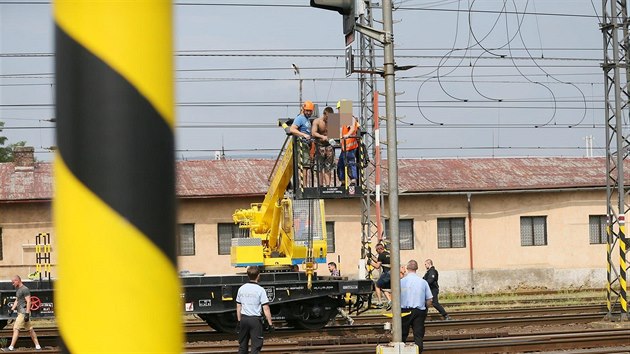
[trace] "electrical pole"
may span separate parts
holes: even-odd
[[[387,152],[388,174],[388,188],[389,224],[391,267],[392,314],[393,318],[392,326],[393,334],[392,342],[397,343],[402,342],[401,312],[400,299],[400,254],[399,231],[398,184],[397,145],[396,120],[395,81],[395,68],[393,34],[393,15],[392,0],[383,0],[383,6],[384,52],[384,70],[386,106]]]
[[[301,77],[300,69],[299,68],[296,64],[292,64],[292,66],[294,70],[294,74],[298,76],[299,82],[299,106],[302,107],[303,99],[303,94],[302,96],[303,88],[303,81]]]
[[[628,45],[628,19],[626,1],[602,0],[602,21],[600,28],[603,34],[603,50],[604,60],[602,67],[604,71],[606,135],[607,204],[607,311],[606,320],[613,320],[613,308],[612,293],[617,296],[614,302],[619,300],[621,304],[621,310],[620,321],[628,321],[627,273],[628,269],[627,260],[628,239],[626,235],[625,218],[628,208],[625,200],[629,190],[624,184],[624,163],[630,145],[623,133],[622,116],[623,111],[628,111],[628,85],[630,73],[628,69],[629,60]],[[619,246],[619,272],[611,273],[616,268],[613,259],[613,251]],[[622,73],[625,73],[623,82],[621,81]],[[615,195],[617,204],[613,202]],[[614,288],[619,286],[619,292]]]
[[[378,96],[375,77],[375,60],[373,39],[363,33],[359,33],[359,70],[360,112],[360,122],[363,130],[362,141],[366,148],[366,153],[371,152],[371,157],[364,170],[361,222],[362,227],[361,248],[361,259],[367,261],[372,255],[371,246],[375,236],[378,243],[383,237],[382,227],[381,204],[382,200],[380,187],[381,183],[380,174],[381,170],[380,159],[380,143],[378,107]],[[359,24],[369,27],[373,26],[372,8],[370,0],[362,0],[364,4],[364,12],[359,18]],[[376,213],[372,220],[372,209]],[[368,272],[367,277],[371,276]]]
[[[393,345],[398,348],[405,345],[401,342],[402,336],[400,297],[400,271],[399,217],[398,200],[398,185],[397,152],[395,86],[395,68],[393,34],[393,11],[392,0],[384,0],[382,4],[383,30],[377,30],[363,23],[355,23],[357,12],[355,0],[310,0],[310,5],[319,8],[336,11],[343,15],[343,25],[347,46],[354,31],[380,42],[384,47],[384,65],[382,73],[385,83],[387,146],[388,174],[388,201],[390,221],[389,225],[390,245],[392,305],[392,323]],[[377,115],[374,119],[379,119]]]

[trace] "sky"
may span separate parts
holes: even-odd
[[[603,108],[602,34],[599,28],[602,1],[578,0],[466,0],[394,0],[394,53],[397,66],[412,66],[410,70],[396,71],[398,158],[448,158],[514,156],[587,156],[586,143],[591,136],[594,156],[605,156],[605,114]],[[308,0],[238,0],[180,0],[173,4],[176,105],[176,155],[178,159],[211,159],[223,148],[226,158],[272,158],[277,155],[286,135],[275,123],[281,118],[295,117],[299,111],[299,84],[302,80],[302,98],[318,104],[320,111],[342,99],[355,100],[354,113],[358,115],[359,86],[356,73],[346,79],[341,14],[309,7]],[[45,1],[0,0],[0,120],[6,124],[0,135],[8,137],[8,143],[23,141],[35,147],[37,160],[50,161],[54,158],[49,148],[55,145],[53,124],[55,93],[52,4]],[[381,30],[382,8],[373,8],[376,28]],[[382,66],[383,49],[376,46],[376,65]],[[377,76],[377,90],[385,92],[384,81]],[[381,116],[385,116],[385,100],[380,98]],[[358,56],[358,39],[352,46]],[[299,68],[299,75],[294,72],[293,64]]]

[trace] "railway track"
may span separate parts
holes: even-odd
[[[611,329],[607,330],[593,330],[566,332],[556,332],[513,335],[503,335],[498,337],[482,336],[476,338],[444,339],[438,339],[426,336],[424,353],[433,354],[464,353],[498,353],[537,352],[555,350],[569,350],[577,352],[593,354],[628,353],[630,349],[630,345],[619,345],[625,342],[630,335],[630,329]],[[377,344],[385,344],[389,341],[389,337],[339,337],[334,339],[321,339],[316,343],[302,340],[266,341],[262,352],[270,354],[318,353],[354,354],[365,353],[374,353]],[[237,343],[234,341],[217,343],[188,343],[184,349],[186,353],[198,353],[231,354],[237,351]],[[38,351],[22,348],[18,351],[23,354],[42,353],[61,353],[57,347],[45,347],[43,351]]]
[[[473,341],[470,350],[475,346],[474,341],[483,339],[488,343],[501,342],[497,346],[508,345],[498,340],[510,337],[510,328],[533,326],[562,325],[600,321],[607,312],[605,306],[582,305],[561,307],[508,309],[487,311],[464,311],[452,313],[454,321],[442,321],[433,316],[427,322],[426,350],[448,350],[443,346],[434,343],[450,343],[456,341],[462,345],[470,345],[463,341]],[[304,347],[319,348],[320,351],[329,346],[334,346],[336,353],[347,346],[371,347],[370,352],[374,352],[375,344],[389,342],[389,333],[383,329],[383,323],[390,320],[382,315],[364,315],[355,317],[355,326],[333,325],[318,331],[297,330],[288,328],[281,328],[267,336],[266,347],[271,353],[278,352],[288,353],[293,351],[285,351],[282,346],[275,351],[275,342],[285,343],[290,342],[291,348]],[[235,352],[236,335],[217,332],[209,328],[203,321],[186,322],[187,351],[217,353]],[[41,344],[55,353],[58,333],[56,328],[37,328]],[[18,343],[18,347],[32,345],[29,338],[22,337]],[[10,337],[10,331],[6,329],[0,331],[2,337]],[[615,345],[614,336],[602,345]],[[475,333],[474,330],[483,328],[491,332]],[[456,334],[457,330],[465,330],[468,334]],[[602,330],[591,332],[592,339]],[[630,329],[625,329],[626,340],[630,334]],[[521,335],[521,341],[533,336]],[[435,349],[428,343],[438,345]],[[444,332],[448,334],[435,334]],[[527,342],[520,345],[531,344]],[[564,338],[569,335],[564,333]]]
[[[470,319],[498,318],[515,317],[530,317],[534,315],[557,315],[601,314],[602,318],[606,313],[608,309],[603,305],[579,305],[577,306],[545,307],[531,308],[518,308],[487,310],[465,311],[452,312],[450,316],[457,320]],[[363,314],[359,316],[353,316],[356,325],[363,324],[384,324],[388,319],[381,313],[377,314]],[[201,320],[190,320],[185,323],[185,332],[209,331],[209,328],[205,322]],[[36,321],[35,326],[37,330],[38,336],[56,336],[58,333],[56,327],[43,327]],[[427,319],[427,325],[431,326],[433,322],[437,322],[441,321],[440,315],[436,313],[430,313]],[[11,337],[10,323],[6,328],[0,330],[0,337]],[[343,321],[342,317],[337,317],[335,324],[342,325]],[[287,325],[282,321],[275,321],[279,327],[284,327]],[[618,313],[619,308],[615,309]]]
[[[570,350],[595,348],[604,349],[601,353],[626,352],[630,350],[630,345],[626,347],[619,347],[619,343],[624,343],[630,334],[630,329],[616,329],[612,330],[591,330],[576,332],[556,332],[512,335],[504,334],[498,337],[489,335],[472,338],[454,338],[446,339],[427,336],[424,341],[425,345],[424,353],[480,353],[497,352],[501,353],[558,350]],[[272,341],[267,340],[263,349],[265,353],[346,353],[350,354],[365,353],[373,353],[378,344],[386,344],[390,341],[388,336],[341,336],[334,338],[325,338],[319,339]],[[186,347],[186,352],[193,353],[205,353],[224,354],[237,352],[237,342],[230,345],[224,343],[205,343],[197,345],[190,345]],[[613,350],[604,348],[617,348]]]
[[[538,305],[541,303],[541,298],[531,297],[533,298],[516,298],[512,300],[483,299],[469,300],[465,299],[457,300],[449,300],[443,301],[440,297],[440,303],[447,308],[482,308],[486,306],[493,308],[511,307],[528,304],[534,304]],[[605,294],[601,294],[603,295],[580,297],[579,299],[579,303],[584,304],[601,304],[603,299],[605,299]],[[566,299],[551,298],[547,298],[542,301],[558,301],[562,300],[566,301]],[[570,293],[565,295],[570,296]]]
[[[596,313],[586,314],[563,314],[536,316],[475,319],[458,319],[451,321],[426,322],[427,333],[434,331],[485,329],[500,329],[508,327],[520,327],[538,325],[564,325],[595,322],[601,320],[605,313]],[[313,336],[314,332],[320,337],[325,336],[337,336],[344,337],[350,335],[378,336],[387,334],[382,325],[390,319],[383,318],[375,319],[373,323],[369,324],[342,325],[326,327],[317,331],[282,328],[275,331],[266,337],[281,339],[289,339],[302,336]],[[210,330],[187,331],[187,342],[206,341],[213,341],[236,340],[236,335],[217,332]]]
[[[572,315],[576,316],[587,315],[585,321],[590,322],[604,317],[607,312],[606,306],[600,305],[580,305],[576,306],[549,307],[529,308],[520,308],[489,310],[466,311],[452,312],[449,314],[456,320],[461,320],[474,319],[478,320],[487,319],[526,318],[535,316]],[[353,316],[356,325],[367,324],[376,324],[381,326],[390,320],[382,314],[371,314],[367,315]],[[427,319],[427,327],[450,328],[454,325],[461,326],[461,322],[454,321],[448,322],[442,321],[440,315],[436,313],[430,313]],[[205,322],[199,321],[194,322],[189,322],[186,324],[187,332],[192,332],[207,331],[208,328]],[[334,324],[342,326],[344,321],[341,317],[337,317]],[[562,316],[555,319],[558,323],[565,323]],[[284,327],[283,321],[275,321],[279,327]],[[519,321],[512,319],[512,323]],[[470,322],[472,326],[475,322]]]

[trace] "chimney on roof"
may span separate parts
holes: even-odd
[[[24,171],[25,170],[33,170],[35,161],[34,154],[34,147],[15,147],[13,151],[14,157],[15,169]]]

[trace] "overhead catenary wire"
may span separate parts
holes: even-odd
[[[201,86],[204,82],[245,82],[254,84],[268,82],[290,82],[296,78],[283,78],[279,74],[286,68],[265,67],[252,61],[254,65],[246,67],[192,67],[189,63],[178,65],[181,69],[176,71],[176,82],[183,87]],[[601,85],[600,58],[601,48],[557,48],[543,47],[550,57],[537,61],[550,73],[559,77],[578,75],[586,79],[581,82],[567,79],[577,85]],[[197,57],[256,57],[273,59],[291,57],[298,55],[334,60],[340,59],[339,48],[295,48],[291,49],[250,50],[246,49],[191,50],[177,52],[178,58]],[[400,72],[396,78],[407,83],[422,82],[427,76],[424,72],[435,69],[435,63],[444,59],[444,50],[452,50],[454,46],[450,48],[397,48],[397,57],[399,61],[419,63],[412,71]],[[447,85],[458,83],[470,83],[470,80],[456,79],[470,76],[457,74],[461,66],[455,63],[474,58],[481,48],[467,48],[464,56],[456,48],[440,66],[441,70],[436,82],[430,80],[424,87],[440,83],[445,91],[451,92],[455,96],[460,96],[458,92]],[[496,108],[486,106],[482,101],[466,98],[466,106],[458,104],[451,108],[451,102],[444,100],[420,100],[418,104],[425,104],[428,111],[444,110],[446,124],[449,129],[463,109],[480,109],[487,113]],[[509,55],[504,58],[483,58],[478,61],[477,69],[489,68],[498,69],[513,67],[504,61],[513,59],[522,62],[521,68],[537,68],[536,63],[524,63],[530,58],[525,51],[537,49],[532,47],[520,48],[513,47],[513,56]],[[541,118],[541,110],[549,107],[549,102],[544,95],[527,100],[507,99],[501,105],[502,110],[514,110],[525,109],[533,120]],[[210,111],[214,108],[244,106],[274,107],[274,105],[262,105],[254,101],[241,103],[201,101],[197,102],[185,102],[177,107],[185,109],[183,118],[194,117],[205,109]],[[430,3],[422,2],[417,5],[412,1],[397,2],[396,8],[401,12],[436,11],[447,11],[458,15],[471,13],[470,9],[454,13],[451,9],[437,8],[451,5],[459,8],[461,1],[436,1]],[[518,85],[517,90],[528,83],[518,80],[508,80],[520,76],[508,73],[500,74],[500,70],[496,70],[498,74],[475,73],[475,84],[507,84]],[[318,75],[322,71],[341,69],[336,65],[327,65],[325,60],[320,61],[325,65],[303,69],[312,71],[312,78],[303,78],[314,83],[328,82],[329,84],[353,81],[352,79],[330,77],[332,75]],[[521,19],[526,16],[534,16],[538,22],[538,15],[554,14],[535,11],[478,11],[473,8],[473,16],[500,16],[515,15]],[[49,85],[52,78],[52,72],[48,78],[36,78],[3,80],[0,86],[28,86]],[[237,6],[260,7],[257,3],[246,1],[238,3],[212,3],[201,1],[192,2],[178,1],[175,6]],[[559,111],[569,111],[574,117],[572,123],[579,121],[579,116],[575,117],[575,113],[578,108],[576,97],[567,98],[558,96]],[[31,110],[35,113],[50,106],[24,106],[0,106],[0,112],[14,113],[12,110]],[[595,112],[601,109],[600,104],[603,100],[593,99],[588,111]],[[274,3],[273,7],[309,8],[307,3],[296,6],[286,6],[279,1]],[[47,60],[52,59],[52,53],[29,53]],[[282,103],[277,107],[286,107],[288,113],[295,102]],[[275,71],[264,77],[254,77],[264,71]],[[546,76],[537,74],[525,73],[530,79]],[[487,47],[493,51],[498,50],[498,46],[488,43]],[[592,81],[584,71],[598,71],[592,74]],[[29,103],[29,98],[25,96],[26,102],[6,102],[22,104]],[[34,1],[31,3],[44,4],[51,3],[47,1]],[[414,119],[414,115],[406,114],[405,120]],[[561,84],[554,82],[546,82],[551,87]],[[581,16],[585,19],[598,18],[595,16]],[[400,107],[410,107],[410,103],[403,103]],[[0,0],[0,4],[13,2]],[[321,85],[315,89],[321,93]],[[239,70],[243,75],[234,74]],[[564,17],[568,14],[557,13]],[[495,80],[483,80],[491,77]],[[204,71],[212,74],[203,75]],[[39,83],[45,79],[47,83]],[[417,127],[423,126],[416,122]],[[415,114],[415,119],[421,118]]]
[[[446,123],[439,128],[452,129],[491,129],[496,128],[517,129],[597,129],[605,127],[605,124],[594,124],[575,126],[568,124],[556,124],[543,126],[531,123],[504,123],[500,124],[492,123],[477,123],[473,124],[467,123]],[[266,124],[256,123],[245,123],[238,125],[226,123],[207,123],[185,124],[180,124],[175,127],[178,129],[215,129],[219,128],[226,129],[277,129],[277,124],[271,122]],[[405,122],[401,122],[397,125],[397,129],[419,129],[436,128],[435,124],[426,124],[418,123],[410,124]],[[4,126],[0,130],[37,130],[56,129],[51,126],[46,127],[42,126]]]
[[[544,88],[548,91],[553,99],[553,109],[551,115],[547,121],[542,126],[549,124],[555,119],[557,112],[557,102],[556,95],[552,89],[548,86],[544,84],[539,81],[533,81],[523,73],[518,64],[512,59],[511,60],[514,66],[514,67],[523,78],[528,81],[536,85],[542,86]],[[522,23],[525,17],[523,16],[521,21],[518,21],[518,11],[516,13],[518,26],[515,33],[514,37],[507,41],[506,45],[511,56],[510,44],[511,40],[515,38],[520,31]],[[505,22],[507,36],[509,37],[509,26],[506,15],[506,24]],[[526,3],[524,11],[525,12],[529,3],[529,0]],[[522,45],[525,45],[524,40]]]
[[[580,94],[582,98],[583,102],[584,110],[581,118],[575,125],[581,124],[584,120],[586,116],[586,98],[582,90],[577,86],[573,83],[564,81],[557,78],[552,74],[546,71],[543,67],[539,66],[537,61],[540,60],[534,58],[527,47],[523,38],[522,33],[519,27],[518,33],[524,48],[528,55],[531,59],[533,63],[535,63],[539,70],[540,70],[546,75],[552,79],[560,83],[574,87]]]
[[[515,146],[496,145],[492,146],[450,146],[438,147],[428,146],[422,147],[418,146],[414,147],[400,146],[398,150],[409,151],[465,151],[502,150],[508,150],[513,151],[517,150],[554,151],[562,150],[569,151],[586,151],[587,148],[579,146]],[[217,147],[215,148],[195,148],[175,149],[175,153],[205,153],[219,151],[232,154],[232,158],[238,158],[258,156],[263,159],[270,159],[276,155],[280,149],[276,148],[232,148]],[[40,154],[55,153],[56,147],[53,146],[49,147],[40,147],[33,152]],[[606,147],[590,147],[588,148],[597,151],[605,151]],[[418,160],[424,157],[417,157]]]
[[[201,6],[224,7],[265,7],[272,8],[276,7],[291,8],[310,8],[310,5],[304,4],[277,4],[246,2],[237,3],[221,2],[186,2],[181,1],[173,3],[176,6]],[[397,6],[396,11],[416,11],[439,12],[461,12],[464,10],[439,8],[428,6],[421,6]],[[528,12],[524,15],[535,15],[561,17],[588,18],[593,18],[598,19],[598,15],[583,14],[557,13],[551,12]],[[28,1],[0,0],[0,5],[49,5],[52,1]],[[472,10],[476,13],[484,14],[493,14],[498,11],[487,10]],[[372,8],[380,8],[379,4],[374,4]],[[455,1],[442,3],[447,6]]]

